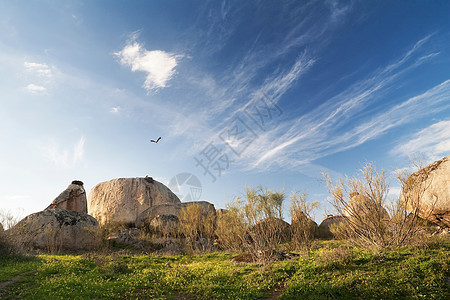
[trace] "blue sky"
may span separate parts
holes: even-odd
[[[391,194],[396,195],[399,186],[392,176],[394,170],[409,167],[409,156],[423,155],[425,163],[450,155],[450,2],[442,1],[0,1],[0,191],[0,209],[24,215],[44,209],[74,179],[82,180],[88,193],[98,182],[120,177],[140,177],[149,175],[166,184],[177,174],[188,173],[197,177],[203,186],[200,200],[210,201],[218,208],[225,208],[225,203],[243,192],[245,185],[260,185],[290,194],[294,190],[307,192],[310,201],[319,201],[321,205],[314,218],[319,222],[326,210],[331,211],[321,173],[326,172],[332,176],[355,175],[365,162],[374,162],[391,176]],[[182,196],[190,191],[185,184],[179,191]],[[163,138],[157,145],[149,141],[159,136]]]

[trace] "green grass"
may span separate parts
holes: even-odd
[[[450,299],[450,245],[448,241],[428,248],[408,248],[376,254],[357,248],[345,248],[334,242],[322,242],[316,249],[293,260],[277,262],[264,266],[257,264],[238,264],[230,262],[231,254],[221,252],[194,256],[123,255],[115,254],[107,255],[95,254],[73,255],[40,255],[30,258],[15,256],[0,257],[0,283],[32,269],[38,272],[25,274],[20,280],[0,291],[0,298],[6,299],[176,299],[181,297],[185,299],[262,299],[272,297],[275,290],[282,289],[277,295],[282,299],[408,299],[416,298],[431,299]]]

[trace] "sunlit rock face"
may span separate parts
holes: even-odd
[[[138,216],[143,212],[149,208],[157,205],[171,203],[180,203],[179,198],[167,187],[163,184],[154,180],[150,177],[144,178],[119,178],[97,184],[89,193],[87,206],[88,212],[98,220],[100,224],[113,223],[129,224],[134,225]]]
[[[86,192],[83,186],[83,182],[76,180],[74,180],[58,197],[54,199],[52,203],[46,209],[53,209],[57,208],[67,210],[75,211],[87,214],[87,203]]]
[[[412,212],[417,211],[417,215],[432,222],[442,226],[450,227],[450,156],[447,156],[410,175],[406,183],[402,192],[402,200],[406,205],[407,209]]]

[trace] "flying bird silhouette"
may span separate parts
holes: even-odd
[[[151,142],[158,143],[160,141],[161,137],[160,137],[155,141],[156,140],[151,140]]]

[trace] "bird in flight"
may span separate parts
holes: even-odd
[[[151,140],[151,142],[158,143],[160,141],[161,137],[160,137],[155,141],[156,140]]]

